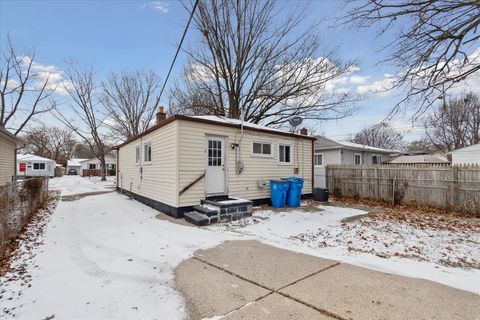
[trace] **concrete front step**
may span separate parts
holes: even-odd
[[[193,207],[194,211],[196,211],[203,214],[209,216],[207,217],[216,216],[220,213],[220,208],[208,205],[197,205]]]
[[[252,215],[252,201],[242,199],[228,198],[214,199],[206,199],[201,201],[201,205],[194,206],[192,211],[184,214],[185,220],[196,225],[203,226],[218,222],[222,222],[241,219]]]
[[[186,221],[195,225],[202,226],[209,225],[218,221],[218,216],[212,216],[210,217],[202,213],[196,211],[192,211],[184,214],[184,218]]]

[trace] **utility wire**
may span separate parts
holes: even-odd
[[[161,97],[163,93],[176,60],[182,45],[187,32],[192,19],[193,19],[194,13],[198,5],[199,1],[200,0],[196,0],[191,12],[190,16],[184,31],[180,42],[177,48],[176,52],[169,70],[161,90],[159,96],[157,100],[159,102]]]

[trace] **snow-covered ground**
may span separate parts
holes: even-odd
[[[320,205],[315,207],[305,206],[298,210],[279,211],[267,210],[257,210],[252,218],[209,226],[209,230],[223,230],[253,237],[261,241],[278,247],[336,260],[377,270],[406,276],[426,279],[480,294],[480,227],[466,230],[450,222],[446,224],[447,230],[436,228],[429,228],[425,225],[416,226],[406,221],[405,223],[367,217],[342,224],[342,219],[363,215],[365,211],[355,209]],[[463,268],[457,265],[466,265],[475,268]]]
[[[27,281],[14,279],[18,275],[8,274],[0,279],[1,313],[14,308],[15,319],[42,319],[55,315],[55,319],[182,319],[185,314],[185,301],[174,288],[173,270],[183,260],[191,256],[195,250],[213,247],[226,240],[256,239],[272,245],[317,256],[334,259],[374,269],[408,276],[424,278],[480,294],[480,270],[449,267],[436,263],[435,259],[423,261],[396,256],[382,258],[373,254],[348,249],[344,242],[333,241],[336,235],[345,231],[340,220],[366,212],[354,209],[325,206],[278,212],[267,210],[255,210],[254,217],[244,220],[202,228],[178,224],[156,218],[159,212],[117,193],[109,193],[86,197],[73,201],[60,202],[52,215],[44,234],[44,244],[32,249],[22,246],[21,251],[31,251],[24,258],[16,260],[14,264],[26,263],[31,279]],[[76,190],[82,192],[100,191],[99,186],[107,188],[107,184],[78,177],[64,177],[51,180],[51,188],[60,189],[63,195],[72,193]],[[317,235],[321,229],[329,232],[324,238]],[[430,240],[434,251],[436,240],[435,235]],[[479,249],[470,243],[472,253]],[[454,250],[466,250],[461,245]]]
[[[112,190],[115,186],[115,176],[107,176],[107,181],[101,181],[101,177],[83,177],[76,175],[71,176],[66,176],[53,178],[49,179],[49,189],[61,191],[62,196],[92,192]]]

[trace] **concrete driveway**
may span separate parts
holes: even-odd
[[[276,248],[256,241],[228,241],[212,249],[197,251],[193,258],[186,260],[175,269],[176,286],[186,298],[190,319],[200,319],[210,317],[217,319],[351,319],[357,320],[386,319],[480,319],[480,296],[475,294],[428,281],[383,273],[351,265]]]

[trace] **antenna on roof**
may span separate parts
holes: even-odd
[[[299,116],[297,116],[290,118],[288,121],[292,127],[292,132],[295,132],[296,127],[297,127],[303,122],[303,118]]]

